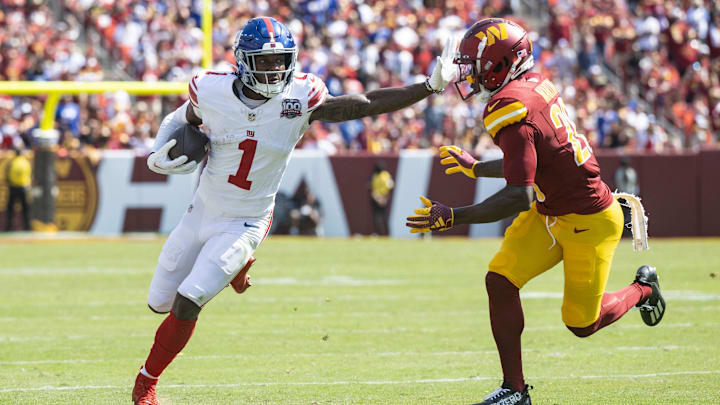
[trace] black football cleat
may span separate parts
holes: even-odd
[[[647,265],[642,265],[637,271],[635,282],[652,287],[652,294],[644,301],[635,305],[639,308],[642,319],[647,326],[655,326],[662,320],[667,306],[660,290],[658,276],[655,268]]]
[[[499,388],[484,398],[483,402],[478,403],[473,405],[531,405],[531,401],[528,390],[534,388],[525,384],[524,391],[520,392],[515,390],[508,385],[503,383]]]

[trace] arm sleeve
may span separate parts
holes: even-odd
[[[530,186],[534,184],[537,165],[537,157],[534,140],[534,130],[531,126],[521,123],[505,126],[496,134],[499,138],[498,144],[504,153],[503,164],[503,173],[508,185],[521,186]]]
[[[151,153],[155,152],[167,142],[169,137],[174,131],[187,123],[186,114],[186,110],[190,104],[188,100],[184,104],[174,111],[165,116],[158,130]]]

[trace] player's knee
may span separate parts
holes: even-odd
[[[156,313],[161,314],[165,314],[171,311],[174,296],[173,295],[161,294],[157,291],[153,291],[152,288],[148,295],[147,303],[150,310]]]
[[[513,284],[504,276],[494,272],[490,271],[486,275],[485,280],[486,288],[489,294],[492,292],[509,288],[517,289],[517,287]]]
[[[166,314],[170,312],[170,310],[168,306],[166,311],[164,308],[156,308],[152,306],[152,305],[148,303],[148,308],[153,312],[157,314]]]
[[[172,306],[172,311],[179,320],[193,320],[197,319],[200,312],[202,308],[198,304],[178,293],[176,296]]]
[[[568,326],[567,324],[566,326],[574,335],[581,338],[585,338],[590,336],[597,330],[595,327],[595,323],[591,325],[583,328]]]

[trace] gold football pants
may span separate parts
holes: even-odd
[[[614,252],[621,237],[623,226],[623,215],[619,203],[614,200],[611,206],[600,212],[588,215],[570,214],[556,217],[539,214],[534,203],[530,210],[521,213],[506,231],[504,240],[500,249],[489,264],[489,270],[505,277],[520,289],[531,279],[553,267],[562,260],[564,264],[564,292],[562,308],[562,320],[569,327],[585,327],[595,322],[599,315],[602,296],[605,289]]]

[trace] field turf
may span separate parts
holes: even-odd
[[[435,238],[431,240],[345,239],[306,239],[271,237],[256,253],[258,260],[251,273],[255,285],[241,296],[227,289],[203,309],[193,339],[161,378],[158,390],[161,404],[471,404],[497,387],[502,376],[489,324],[484,278],[487,264],[501,241]],[[0,404],[127,404],[136,374],[146,356],[162,316],[150,313],[144,300],[163,239],[72,239],[45,241],[0,237]],[[525,315],[524,354],[526,379],[532,386],[533,404],[720,404],[720,277],[710,275],[720,272],[720,239],[652,239],[650,252],[633,253],[629,239],[620,243],[607,289],[615,290],[628,284],[641,263],[657,264],[668,303],[665,319],[655,328],[645,327],[636,311],[588,339],[578,339],[564,328],[560,318],[562,270],[559,266],[530,282],[522,292]]]

